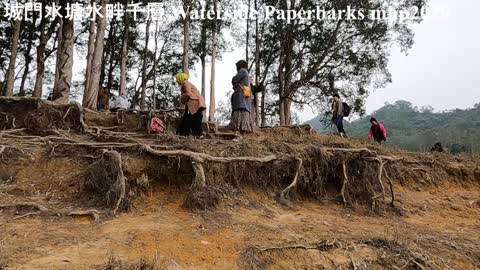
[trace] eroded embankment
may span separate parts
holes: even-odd
[[[362,140],[346,139],[325,135],[311,135],[306,127],[264,129],[246,137],[217,133],[206,139],[179,138],[174,136],[118,132],[97,128],[82,134],[55,132],[43,137],[33,135],[24,128],[2,131],[0,151],[0,216],[2,233],[0,237],[0,267],[48,269],[56,268],[83,269],[106,263],[109,250],[116,256],[107,263],[112,265],[135,264],[144,256],[151,260],[156,254],[156,263],[167,268],[192,267],[196,268],[283,269],[287,267],[315,269],[321,268],[380,269],[386,268],[424,269],[474,269],[480,265],[479,216],[479,161],[468,157],[455,157],[444,154],[419,154],[390,150]]]

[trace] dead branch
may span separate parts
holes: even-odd
[[[32,212],[24,214],[24,215],[13,217],[12,220],[15,220],[27,217],[34,215],[38,215],[38,214],[42,212],[40,211],[36,211],[38,212]]]
[[[92,209],[90,210],[85,210],[73,211],[66,214],[68,216],[91,216],[96,222],[99,218],[99,211],[95,210],[96,209]]]
[[[327,151],[345,152],[354,153],[361,153],[365,152],[377,156],[377,152],[367,148],[336,148],[324,147],[320,147],[320,149]]]
[[[297,185],[298,181],[299,172],[300,172],[302,165],[303,161],[301,158],[297,158],[295,159],[297,162],[297,170],[296,170],[294,178],[291,184],[281,192],[280,198],[283,199],[284,199],[286,194],[293,188]]]
[[[45,206],[32,202],[17,202],[19,203],[6,204],[2,204],[1,203],[0,208],[13,208],[30,207],[36,209],[39,211],[48,211],[48,207],[47,209]]]
[[[326,251],[339,247],[340,243],[335,239],[334,241],[323,240],[313,245],[305,246],[307,245],[295,245],[281,246],[261,247],[255,246],[254,248],[261,252],[278,250],[293,249],[313,250]]]

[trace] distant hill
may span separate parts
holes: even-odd
[[[480,154],[480,103],[471,109],[462,110],[458,109],[446,112],[435,113],[431,107],[424,107],[420,109],[413,106],[409,101],[398,101],[393,104],[388,104],[368,116],[349,123],[345,123],[345,128],[349,136],[360,137],[366,137],[370,126],[369,120],[372,115],[385,125],[388,135],[387,144],[409,150],[416,151],[428,151],[435,142],[441,142],[444,146],[448,147],[450,152],[455,153],[463,153],[461,152]],[[330,133],[336,128],[321,123],[318,117],[307,122],[320,132],[325,133]]]

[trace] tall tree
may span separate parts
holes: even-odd
[[[155,38],[154,47],[154,53],[153,57],[154,61],[153,68],[154,72],[153,73],[153,85],[152,89],[153,105],[153,110],[156,110],[156,97],[157,77],[156,79],[158,64],[157,56],[158,46],[159,30],[158,21],[156,21],[155,26],[155,31],[154,40]]]
[[[190,37],[190,16],[192,5],[192,0],[183,0],[183,7],[186,12],[186,17],[184,18],[183,31],[183,53],[182,68],[184,73],[189,74],[189,59]]]
[[[22,20],[18,19],[20,20],[15,20],[13,23],[13,28],[12,26],[13,32],[12,41],[10,53],[10,60],[7,73],[7,80],[6,80],[4,92],[5,92],[5,96],[13,96],[13,91],[15,80],[15,72],[16,62],[17,56],[18,46],[20,35]]]
[[[61,35],[60,42],[58,47],[59,53],[59,58],[57,62],[58,78],[57,84],[54,89],[53,94],[53,99],[55,103],[65,104],[69,102],[70,90],[72,82],[73,55],[74,43],[74,20],[66,18],[67,13],[66,9],[68,4],[72,4],[72,0],[63,0],[59,2],[62,8],[61,7],[60,13],[63,17],[62,22]]]
[[[143,51],[143,55],[142,76],[142,81],[141,86],[142,90],[141,94],[140,109],[145,111],[146,107],[146,91],[148,78],[147,77],[147,65],[148,45],[150,33],[150,29],[151,19],[149,18],[148,17],[146,25],[145,40],[145,46]],[[156,70],[154,70],[155,74]]]
[[[88,90],[85,89],[89,89],[91,81],[92,69],[92,62],[94,53],[95,43],[95,20],[91,19],[89,23],[88,45],[87,48],[87,64],[85,73],[84,92]],[[95,0],[91,0],[91,4],[92,6],[95,4]]]
[[[97,31],[96,35],[94,55],[92,60],[91,81],[89,84],[89,88],[85,90],[83,98],[83,107],[85,107],[94,110],[96,109],[98,92],[100,87],[100,77],[101,73],[104,43],[105,29],[105,23],[106,5],[109,0],[101,0],[101,7],[102,5],[101,14],[103,16],[97,16],[96,20],[97,22]]]
[[[125,13],[123,23],[124,21],[124,27],[122,41],[121,59],[120,70],[120,86],[119,95],[123,95],[127,94],[126,84],[127,80],[127,62],[128,54],[127,56],[128,43],[129,21],[128,15],[129,14]],[[125,5],[126,6],[128,2],[129,1],[125,0],[124,6]]]
[[[20,86],[19,91],[19,96],[24,96],[26,95],[26,91],[25,86],[30,70],[30,64],[32,61],[32,48],[33,46],[36,27],[37,13],[34,13],[32,22],[27,22],[26,20],[24,28],[26,33],[25,40],[26,44],[24,49],[23,51],[25,64],[24,62],[24,68]]]
[[[46,48],[48,42],[55,31],[56,28],[60,21],[60,19],[58,16],[52,23],[51,21],[50,25],[45,33],[45,29],[47,26],[47,19],[45,16],[41,16],[40,27],[39,32],[40,30],[40,35],[39,44],[37,47],[36,58],[36,62],[37,68],[36,73],[34,90],[32,96],[35,97],[41,97],[43,90],[43,82],[45,74]],[[42,3],[42,14],[45,14],[46,10],[46,5],[48,1],[44,0]]]
[[[213,24],[212,43],[212,56],[211,71],[210,90],[210,94],[209,115],[209,122],[214,123],[215,123],[215,74],[216,52],[216,38],[217,26],[216,22],[217,20],[215,19]],[[217,7],[217,0],[213,0],[213,5],[215,13],[215,17],[216,17]]]
[[[259,21],[258,14],[255,19],[255,82],[257,86],[257,87],[261,87],[263,88],[259,81],[260,77],[260,48],[259,25]],[[265,100],[264,95],[265,97],[265,91],[262,92],[261,108],[260,113],[256,114],[256,125],[259,126],[264,126],[265,124]],[[257,112],[258,112],[258,95],[255,95],[255,103],[257,108],[255,108]],[[254,0],[254,7],[255,11],[258,11],[258,7],[257,2],[259,0]],[[248,56],[248,51],[247,54]]]

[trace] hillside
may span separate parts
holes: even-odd
[[[480,184],[480,160],[475,157],[457,157],[442,153],[415,153],[386,148],[364,140],[312,133],[309,126],[263,128],[252,134],[240,135],[224,130],[207,129],[203,139],[175,136],[172,128],[168,134],[147,134],[145,116],[137,112],[101,113],[82,109],[78,104],[58,105],[31,98],[0,98],[0,114],[16,120],[0,120],[0,269],[96,269],[100,270],[167,269],[273,269],[434,269],[480,269]],[[173,123],[180,117],[162,111],[158,116]]]
[[[458,109],[452,111],[436,113],[432,112],[431,108],[425,107],[420,109],[413,106],[409,101],[398,101],[393,104],[388,104],[371,114],[387,127],[388,136],[387,145],[399,147],[407,150],[418,151],[428,151],[435,142],[442,142],[443,145],[448,147],[449,151],[453,153],[480,153],[480,103],[471,109],[462,110]],[[345,124],[346,129],[350,136],[359,137],[366,137],[370,125],[369,122],[371,115],[359,119]],[[331,133],[333,128],[320,122],[318,117],[307,122],[321,133]]]

